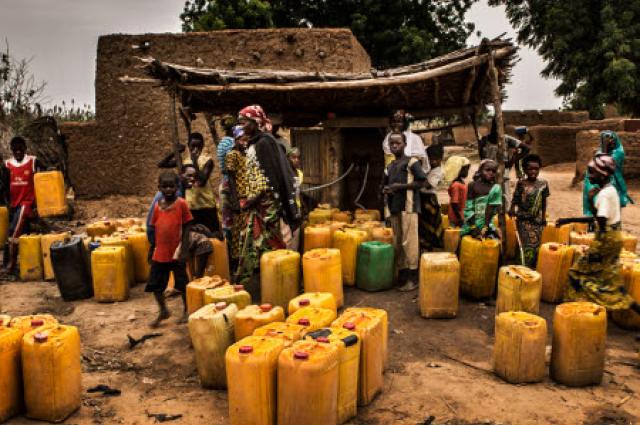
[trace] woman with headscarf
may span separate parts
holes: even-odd
[[[246,183],[247,187],[244,196],[240,198],[240,208],[243,213],[244,219],[240,233],[242,247],[237,275],[237,281],[245,284],[250,283],[252,276],[259,267],[260,256],[265,252],[286,248],[281,232],[280,225],[281,219],[294,230],[299,226],[300,214],[296,201],[295,175],[284,150],[270,133],[272,124],[260,105],[252,105],[240,110],[238,120],[248,141],[245,163]]]
[[[486,159],[481,161],[478,171],[474,180],[468,185],[467,198],[464,213],[464,224],[461,229],[461,236],[470,235],[477,237],[483,237],[497,234],[492,222],[493,218],[498,212],[502,204],[502,191],[499,185],[495,181],[498,167],[496,162],[490,159]]]
[[[607,154],[611,156],[615,162],[616,168],[611,177],[611,183],[616,190],[620,201],[620,207],[623,208],[628,204],[634,202],[629,196],[625,180],[623,175],[625,155],[624,149],[617,134],[613,131],[602,131],[600,135],[600,146],[596,154]],[[583,189],[583,214],[587,216],[591,215],[589,196],[590,191],[594,187],[590,180],[588,170],[585,174]]]
[[[588,165],[588,172],[589,180],[592,186],[588,194],[590,216],[557,220],[557,226],[577,222],[596,223],[596,234],[595,239],[585,253],[580,256],[569,271],[569,280],[570,284],[565,295],[567,300],[587,300],[603,306],[610,310],[621,310],[633,308],[636,312],[640,312],[640,308],[626,292],[618,263],[619,257],[622,247],[622,235],[620,230],[621,206],[619,194],[613,185],[611,178],[617,167],[616,160],[611,156],[603,153],[597,155]]]

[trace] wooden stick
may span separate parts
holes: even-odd
[[[495,114],[497,132],[498,144],[497,162],[498,166],[497,180],[502,190],[502,206],[498,218],[502,239],[502,252],[506,253],[507,239],[505,213],[505,171],[505,160],[506,149],[505,142],[504,123],[502,111],[502,102],[499,81],[498,69],[495,66],[495,58],[493,52],[491,52],[488,63],[489,67],[488,70],[491,80],[491,89]]]
[[[171,95],[170,110],[170,118],[172,129],[172,134],[174,153],[176,164],[177,172],[179,176],[182,171],[182,157],[180,149],[177,120],[176,101],[176,91],[174,86],[170,90]]]

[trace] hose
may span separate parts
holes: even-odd
[[[335,180],[331,182],[327,183],[317,186],[301,189],[301,192],[309,192],[322,189],[328,187],[341,181],[351,172],[355,165],[356,164],[352,163],[344,174],[339,177]]]
[[[359,203],[359,201],[366,187],[368,176],[369,168],[369,164],[367,161],[366,165],[365,172],[363,180],[363,183],[359,193],[354,201],[354,205],[362,209],[367,209]]]

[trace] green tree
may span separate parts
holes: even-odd
[[[564,97],[566,105],[578,109],[588,109],[593,118],[601,117],[606,103],[615,103],[622,112],[640,116],[640,77],[638,66],[640,59],[640,0],[565,0],[561,1],[543,0],[488,0],[491,5],[505,5],[508,18],[517,31],[519,42],[536,49],[547,62],[541,75],[560,79],[561,83],[556,89],[556,94]]]
[[[464,16],[475,0],[430,1],[426,0],[275,0],[271,1],[253,0],[187,0],[181,17],[184,31],[202,31],[229,28],[259,28],[312,26],[318,28],[343,27],[350,28],[370,55],[374,66],[385,67],[414,63],[455,50],[464,46],[467,38],[474,28],[474,24],[465,22]]]

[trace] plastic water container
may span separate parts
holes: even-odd
[[[20,412],[22,404],[22,383],[21,350],[23,333],[18,329],[10,328],[0,324],[0,378],[0,394],[3,394],[0,398],[0,423],[2,423]]]
[[[49,234],[41,235],[40,239],[41,243],[41,247],[43,268],[43,274],[44,280],[53,280],[55,277],[51,259],[51,246],[56,242],[63,241],[71,237],[69,232],[64,232],[62,233]]]
[[[91,253],[91,263],[94,297],[97,302],[113,302],[126,301],[129,296],[129,278],[127,272],[127,265],[126,261],[125,248],[121,246],[102,246]]]
[[[360,230],[347,229],[336,231],[333,238],[333,248],[339,249],[342,266],[342,278],[345,285],[354,286],[356,279],[356,271],[358,247],[363,242],[367,240],[367,233]]]
[[[381,217],[380,211],[371,209],[357,209],[355,210],[355,214],[354,216],[356,220],[379,221],[380,221]]]
[[[372,231],[371,240],[389,244],[393,246],[394,244],[394,236],[393,229],[388,227],[375,227]]]
[[[303,326],[296,324],[284,322],[273,322],[255,329],[253,335],[258,336],[268,336],[268,337],[281,339],[284,343],[284,347],[289,347],[296,341],[300,340],[304,336],[305,328]]]
[[[570,241],[571,245],[581,245],[590,246],[593,241],[594,241],[595,237],[595,233],[583,232],[579,232],[571,231],[570,234]]]
[[[633,263],[624,266],[628,267],[628,278],[624,280],[626,281],[625,286],[628,293],[637,303],[640,303],[640,263]],[[617,310],[612,312],[612,318],[614,322],[625,329],[636,330],[640,330],[640,315],[631,309],[625,310]]]
[[[328,209],[316,209],[309,212],[308,221],[310,225],[317,224],[321,224],[326,222],[331,221],[332,211]]]
[[[101,220],[87,225],[86,228],[87,235],[92,238],[99,237],[103,237],[111,235],[116,230],[116,226],[114,222],[107,220]]]
[[[341,424],[356,416],[357,412],[358,381],[360,358],[360,340],[357,333],[343,328],[323,328],[307,334],[306,339],[312,339],[322,343],[327,343],[335,345],[339,352],[338,407],[338,423]]]
[[[225,355],[228,387],[229,421],[231,425],[243,425],[247,424],[260,425],[275,425],[277,409],[277,368],[279,355],[285,347],[283,339],[260,336],[247,336],[228,348]]]
[[[251,304],[251,295],[245,290],[243,285],[224,285],[213,289],[207,289],[204,293],[204,303],[209,304],[223,302],[230,304],[235,304],[239,310],[240,310]]]
[[[125,261],[127,278],[129,286],[134,286],[136,282],[135,275],[135,265],[134,254],[131,243],[127,237],[119,234],[97,239],[101,247],[119,246],[124,248]]]
[[[393,286],[394,274],[394,249],[392,245],[386,243],[374,241],[370,241],[361,243],[358,249],[356,276],[356,286],[360,289],[368,291],[379,291],[389,289]]]
[[[3,314],[0,314],[0,327],[3,326],[8,327],[11,320],[11,316]]]
[[[292,299],[289,303],[287,311],[289,315],[293,314],[302,307],[314,307],[330,309],[337,312],[337,304],[334,295],[329,292],[310,292],[308,293],[304,293]]]
[[[514,258],[516,255],[516,251],[518,246],[516,236],[516,224],[514,219],[508,215],[505,215],[506,239],[507,237],[506,246],[506,254],[507,258]],[[493,220],[493,225],[497,228],[499,228],[499,223],[498,216],[495,216]]]
[[[189,332],[195,353],[197,370],[200,378],[201,385],[205,388],[224,389],[227,384],[225,362],[225,354],[228,347],[234,343],[234,322],[238,309],[236,305],[220,302],[213,304],[208,304],[189,316],[188,324]]]
[[[420,314],[426,318],[452,318],[456,316],[458,311],[458,300],[460,281],[460,265],[455,254],[451,253],[426,253],[422,255],[420,264],[419,303]]]
[[[331,328],[342,328],[355,332],[360,336],[361,346],[358,387],[358,405],[363,406],[370,404],[378,393],[382,391],[384,380],[383,376],[387,344],[386,339],[384,325],[382,318],[357,309],[347,309],[337,320],[332,323]]]
[[[500,268],[498,282],[498,294],[496,304],[496,314],[509,311],[519,311],[537,314],[539,311],[540,300],[542,287],[541,274],[524,266],[511,265]]]
[[[596,304],[588,302],[571,302],[558,305],[555,311],[553,322],[553,340],[550,372],[552,377],[556,382],[572,387],[591,385],[600,383],[604,372],[607,325],[607,314],[605,308]]]
[[[31,234],[27,235],[23,235],[19,237],[19,267],[20,279],[24,281],[39,281],[43,279],[43,268],[41,242],[41,236],[36,234]]]
[[[300,253],[289,250],[275,250],[263,254],[260,260],[261,298],[262,303],[266,303],[285,308],[291,299],[297,296],[299,291],[300,275]]]
[[[8,237],[9,221],[9,214],[7,206],[0,206],[0,246],[4,247],[7,242]]]
[[[344,301],[343,288],[342,260],[340,251],[336,249],[317,249],[306,252],[303,256],[303,268],[304,288],[305,292],[328,292],[332,294],[338,307],[342,306]]]
[[[444,244],[444,251],[451,253],[456,253],[457,251],[460,240],[460,235],[461,229],[456,227],[454,228],[446,228],[444,231],[444,238],[443,236]]]
[[[286,322],[296,324],[303,326],[306,333],[325,327],[328,327],[337,317],[335,310],[316,307],[304,307],[291,314],[286,320]]]
[[[58,321],[55,317],[49,314],[34,314],[36,315],[19,316],[13,317],[10,321],[8,326],[14,329],[20,330],[24,334],[42,327],[53,325],[57,325]]]
[[[637,248],[637,236],[633,235],[629,233],[623,232],[622,237],[623,235],[623,249],[624,249],[630,252],[635,253]]]
[[[494,295],[500,252],[500,241],[492,239],[476,239],[470,236],[466,236],[462,239],[460,251],[460,289],[463,294],[473,298],[478,299],[490,297]]]
[[[81,344],[78,330],[75,326],[57,325],[50,325],[29,332],[24,336],[22,346],[22,359],[24,390],[24,400],[26,408],[26,414],[29,418],[52,422],[61,422],[75,411],[80,408],[82,392],[81,377]]]
[[[281,352],[278,361],[278,398],[278,425],[324,425],[337,423],[337,411],[339,368],[339,353],[337,348],[331,344],[320,343],[313,341],[299,341]]]
[[[38,213],[39,217],[47,217],[65,215],[68,210],[67,206],[64,179],[62,172],[58,171],[48,171],[46,172],[39,172],[34,175],[35,194]]]
[[[210,276],[218,275],[224,279],[231,280],[228,253],[228,246],[226,241],[215,238],[208,238],[213,248],[213,252],[209,255],[206,267],[205,268],[205,275]]]
[[[331,221],[337,222],[350,223],[351,223],[352,219],[352,215],[351,212],[347,211],[333,211],[331,215]]]
[[[192,281],[186,285],[186,301],[188,314],[191,314],[198,310],[205,305],[204,295],[206,290],[217,288],[222,286],[229,285],[228,281],[218,276],[210,277],[205,275],[205,277]]]
[[[546,350],[547,328],[545,320],[538,316],[524,312],[503,312],[496,317],[495,328],[495,338],[493,358],[494,370],[496,374],[506,381],[514,384],[538,382],[542,381],[546,375],[545,356]]]
[[[306,226],[304,230],[304,239],[303,246],[305,252],[313,249],[322,248],[331,248],[331,228],[327,225],[323,224],[314,225]]]
[[[235,336],[235,340],[238,341],[247,336],[252,335],[256,328],[272,322],[279,322],[284,321],[285,317],[284,310],[281,306],[273,306],[270,304],[263,304],[261,305],[250,305],[239,311],[236,315],[234,327]]]
[[[536,270],[541,274],[542,288],[541,299],[546,302],[559,302],[563,300],[566,289],[568,285],[568,272],[573,263],[574,257],[574,248],[565,245],[553,242],[544,244],[540,247]]]
[[[126,235],[126,237],[129,243],[133,259],[134,279],[137,282],[145,282],[148,280],[150,271],[150,265],[148,261],[148,256],[150,245],[145,233],[129,231]]]
[[[67,240],[59,241],[53,243],[50,248],[50,257],[54,274],[60,294],[65,301],[69,301],[89,298],[93,296],[93,289],[88,255],[83,242],[79,237],[73,237]]]
[[[557,243],[568,245],[570,244],[570,234],[574,227],[574,224],[568,224],[557,227],[553,224],[549,223],[544,229],[541,236],[541,244],[552,242]]]

